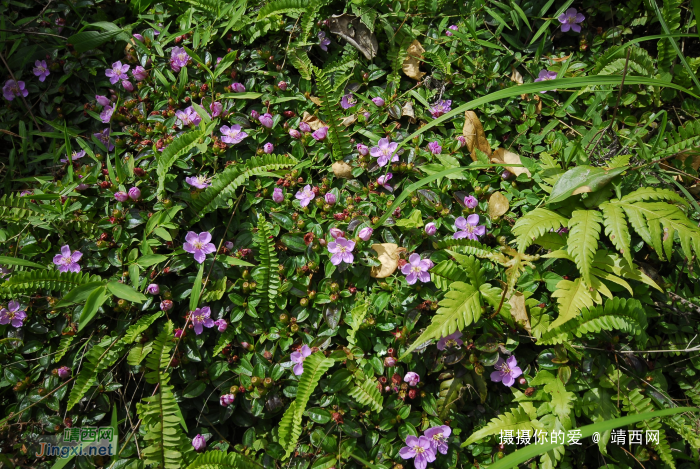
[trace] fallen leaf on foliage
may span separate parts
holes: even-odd
[[[313,96],[309,96],[309,100],[310,100],[315,104],[318,106],[322,106],[322,101],[317,97]]]
[[[563,62],[567,60],[568,60],[571,55],[567,55],[567,56],[560,58],[555,58],[549,57],[549,61],[550,60],[553,62]]]
[[[370,275],[374,278],[384,278],[388,277],[394,273],[398,267],[399,253],[406,250],[393,243],[383,243],[381,244],[375,244],[370,247],[378,254],[378,261],[381,262],[381,266],[373,267],[371,269]]]
[[[344,161],[337,161],[332,165],[332,169],[335,176],[342,178],[351,179],[352,177],[352,166]]]
[[[347,127],[347,126],[351,125],[357,121],[357,119],[356,115],[352,114],[344,118],[341,123],[342,123],[342,125]]]
[[[420,63],[419,59],[421,59],[425,50],[418,40],[414,40],[407,49],[407,56],[403,63],[402,68],[403,72],[410,78],[421,80],[425,73],[419,70]]]
[[[509,208],[509,202],[507,198],[500,192],[494,192],[489,198],[488,212],[491,219],[497,218],[503,215],[508,212]]]
[[[529,334],[531,331],[531,327],[525,304],[525,300],[524,295],[520,292],[514,292],[510,298],[509,303],[511,307],[511,314],[515,321],[517,323],[523,326],[523,327]]]
[[[465,111],[465,122],[463,128],[463,136],[465,137],[468,150],[471,152],[471,157],[473,161],[477,161],[476,153],[475,150],[478,149],[485,153],[487,156],[491,156],[492,152],[481,123],[478,118],[475,112],[471,111]]]
[[[522,164],[520,156],[514,153],[498,147],[493,153],[491,157],[491,162],[498,164],[509,164],[518,165]],[[525,168],[521,166],[506,166],[505,168],[511,173],[517,176],[521,174],[527,174],[528,177],[531,177],[531,173]]]
[[[515,67],[511,66],[512,72],[512,73],[510,77],[511,80],[519,85],[523,85],[524,81],[522,76]]]
[[[318,128],[328,126],[316,116],[312,115],[305,111],[302,118],[303,122],[306,122],[310,126],[313,131],[320,129]]]
[[[408,117],[411,123],[415,123],[416,121],[414,110],[411,102],[407,101],[402,108],[402,115]]]

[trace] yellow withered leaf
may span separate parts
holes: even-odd
[[[425,73],[419,70],[420,60],[425,50],[418,40],[414,40],[407,49],[407,56],[404,61],[402,67],[403,72],[410,78],[417,80],[421,80]]]
[[[333,173],[337,177],[348,179],[352,179],[352,166],[344,161],[336,161],[332,166]]]
[[[509,208],[509,202],[507,198],[500,192],[495,192],[489,197],[488,206],[488,212],[491,219],[497,218],[503,215],[508,212]]]
[[[302,117],[303,122],[306,122],[314,131],[327,125],[316,116],[309,113],[305,111]]]
[[[527,312],[526,308],[524,295],[520,292],[515,291],[508,301],[511,307],[511,314],[516,323],[519,324],[529,333],[531,332],[531,326]]]
[[[498,148],[493,153],[491,160],[492,163],[509,165],[521,165],[522,163],[519,155],[504,149]],[[504,166],[511,173],[517,176],[521,174],[527,174],[528,177],[531,177],[531,173],[525,168],[521,166]]]
[[[406,250],[405,248],[401,248],[397,245],[393,243],[384,243],[380,244],[376,244],[372,245],[372,249],[378,254],[378,259],[381,263],[381,266],[373,267],[371,269],[370,275],[374,278],[384,278],[388,277],[394,273],[398,267],[399,253]]]
[[[468,150],[471,152],[471,157],[473,161],[477,161],[475,149],[478,149],[490,157],[492,152],[484,131],[483,127],[475,112],[471,111],[465,111],[465,122],[463,128],[463,136],[465,137]]]

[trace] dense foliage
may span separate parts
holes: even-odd
[[[214,0],[46,3],[0,2],[3,106],[0,110],[0,276],[0,461],[4,467],[52,467],[56,458],[35,456],[35,443],[70,428],[117,426],[120,441],[116,457],[72,457],[65,467],[178,468],[487,467],[517,450],[523,432],[563,432],[625,416],[700,404],[698,180],[700,129],[698,3],[681,0],[610,2],[399,0],[276,0],[263,4]],[[641,421],[623,429],[658,430],[658,440],[629,444],[607,429],[596,442],[559,446],[528,461],[531,467],[698,467],[700,418],[689,412]]]

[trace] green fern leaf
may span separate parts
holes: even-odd
[[[458,281],[463,282],[467,281],[467,275],[463,268],[454,262],[449,260],[446,260],[439,263],[430,270],[431,279],[437,288],[441,290],[449,290],[449,286],[454,282]]]
[[[672,190],[652,187],[643,187],[628,194],[621,198],[619,202],[627,203],[631,203],[651,201],[669,201],[687,207],[688,203],[678,194]]]
[[[663,6],[661,14],[668,28],[672,33],[680,28],[681,22],[681,0],[663,0]],[[657,62],[658,68],[660,72],[669,72],[673,61],[676,57],[676,53],[671,43],[671,39],[665,38],[658,41],[657,46],[658,53]]]
[[[640,47],[625,47],[615,46],[610,48],[597,60],[596,65],[592,73],[594,75],[612,75],[621,74],[625,68],[625,63],[627,63],[628,74],[634,74],[642,76],[653,76],[655,73],[654,60],[647,51]],[[629,61],[626,54],[629,49]]]
[[[5,194],[0,199],[0,219],[8,219],[19,220],[26,219],[33,216],[41,216],[42,212],[39,211],[39,207],[35,204],[30,203],[30,198],[18,197],[13,194]]]
[[[114,364],[120,355],[121,349],[119,345],[119,341],[112,337],[108,337],[99,344],[92,347],[86,354],[83,361],[82,367],[71,390],[67,404],[67,410],[70,410],[80,401],[90,388],[96,384],[97,373],[105,369]]]
[[[138,366],[143,360],[152,350],[152,343],[148,343],[146,344],[138,344],[131,349],[128,354],[126,359],[127,363],[131,366]]]
[[[572,213],[572,217],[569,221],[569,233],[567,250],[574,260],[585,282],[588,286],[592,286],[593,282],[591,276],[591,264],[598,247],[598,241],[603,218],[600,212],[592,210],[577,210]]]
[[[605,227],[605,233],[610,239],[615,248],[620,252],[630,265],[633,263],[631,253],[631,237],[627,225],[627,221],[624,212],[620,206],[606,202],[600,206],[604,218],[603,222]]]
[[[666,438],[665,432],[662,428],[661,420],[657,418],[639,422],[636,424],[637,428],[648,430],[658,430],[659,434],[659,443],[653,446],[654,450],[658,453],[660,459],[670,467],[675,469],[675,461],[672,455],[671,449]],[[650,398],[643,396],[637,387],[622,393],[620,397],[623,403],[623,410],[630,414],[638,414],[650,412],[657,410],[653,405]]]
[[[350,137],[345,126],[342,123],[343,117],[339,110],[340,109],[337,103],[338,99],[333,92],[326,73],[315,67],[315,73],[317,86],[323,112],[326,116],[326,121],[328,125],[328,137],[330,141],[334,158],[337,161],[350,156],[353,150],[350,141]]]
[[[312,75],[313,71],[313,66],[309,58],[307,53],[300,47],[289,51],[287,56],[292,64],[297,70],[302,78],[306,80],[311,80]]]
[[[162,317],[164,313],[159,311],[153,314],[146,316],[141,317],[136,323],[130,326],[124,335],[122,339],[122,344],[131,344],[137,340],[141,334],[143,332],[149,328],[158,318]]]
[[[54,357],[54,363],[58,363],[65,355],[70,347],[75,337],[74,335],[69,335],[61,338],[58,348]]]
[[[349,345],[352,346],[356,345],[355,335],[360,328],[369,309],[369,304],[364,300],[360,298],[356,298],[356,306],[349,312],[349,318],[345,321],[350,327],[347,333],[347,340]]]
[[[522,407],[516,407],[498,417],[492,419],[486,426],[471,434],[467,440],[460,446],[464,447],[488,436],[499,434],[503,430],[512,430],[515,435],[518,430],[542,430],[543,426],[536,418],[532,418]]]
[[[146,381],[151,384],[160,384],[162,381],[162,375],[161,370],[167,368],[170,362],[170,357],[169,353],[172,348],[173,330],[173,322],[169,320],[153,342],[152,351],[148,355],[145,363],[148,370],[151,370],[145,374]]]
[[[316,352],[305,359],[303,365],[303,372],[298,384],[296,399],[290,406],[285,413],[280,424],[278,434],[279,442],[285,449],[285,460],[294,451],[302,429],[301,422],[303,414],[306,409],[307,404],[318,383],[327,370],[335,363],[334,359],[326,358],[322,352]]]
[[[431,323],[421,335],[409,348],[403,355],[404,356],[410,353],[423,343],[432,339],[449,335],[458,330],[464,330],[470,324],[479,320],[482,312],[480,291],[473,286],[463,282],[455,282],[450,285],[451,290],[445,294],[444,298],[438,303],[440,307],[433,318]]]
[[[660,142],[657,157],[671,155],[700,146],[700,120],[695,120],[687,123],[673,132],[668,132],[664,141]],[[688,75],[688,86],[691,86],[690,78]],[[681,73],[687,74],[684,68]],[[700,60],[694,59],[699,63]]]
[[[437,250],[442,249],[453,248],[463,254],[472,255],[481,258],[486,258],[494,260],[498,258],[503,258],[503,255],[498,251],[492,249],[484,245],[478,241],[470,240],[465,238],[457,239],[450,238],[448,239],[433,243],[433,247]]]
[[[158,178],[158,194],[162,194],[164,190],[165,179],[169,170],[178,158],[191,150],[196,145],[200,138],[211,133],[214,123],[213,121],[206,129],[199,128],[187,132],[175,138],[162,152],[156,152],[156,157],[157,165],[156,170]]]
[[[213,180],[211,185],[195,199],[191,202],[191,209],[198,219],[203,215],[210,212],[220,206],[224,205],[235,196],[235,190],[252,176],[280,169],[288,169],[294,166],[298,161],[292,157],[276,155],[266,155],[262,157],[254,157],[248,160],[243,164],[229,166]]]
[[[57,270],[35,270],[37,271],[19,272],[11,277],[0,286],[0,295],[14,295],[20,293],[33,293],[40,289],[63,292],[71,290],[76,287],[93,282],[101,282],[102,279],[98,276],[80,272],[76,273],[70,272],[62,273]]]
[[[253,276],[258,285],[255,291],[254,295],[261,299],[260,308],[274,314],[275,302],[280,283],[278,272],[278,260],[273,240],[271,239],[271,226],[261,217],[258,224],[258,230],[254,238],[255,243],[259,249],[256,258],[260,264],[253,272]]]
[[[565,280],[559,281],[556,286],[556,290],[551,296],[557,299],[559,309],[559,315],[550,327],[555,328],[576,317],[583,308],[593,306],[594,300],[588,288],[580,277],[573,281]]]
[[[308,0],[274,0],[261,8],[258,14],[258,21],[273,15],[279,15],[293,13],[300,14],[308,11],[312,2]]]
[[[262,469],[262,466],[248,457],[237,453],[226,453],[221,451],[213,450],[198,455],[194,461],[186,469]]]
[[[363,380],[355,379],[356,386],[349,394],[349,396],[355,399],[361,405],[367,406],[376,412],[381,412],[383,408],[383,397],[380,393],[377,387],[379,383],[374,379],[361,379]]]
[[[522,253],[533,243],[535,239],[552,230],[556,231],[562,226],[566,226],[567,222],[566,218],[552,211],[542,208],[537,208],[519,219],[513,227],[513,232],[517,237],[516,241],[518,246],[518,251]]]

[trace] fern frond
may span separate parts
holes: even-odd
[[[655,74],[654,60],[647,51],[640,47],[636,46],[625,48],[618,46],[614,46],[606,51],[596,62],[594,70],[591,74],[598,75],[614,75],[623,73],[626,61],[627,65],[628,74],[634,74],[642,76],[651,76]],[[629,49],[629,60],[627,60],[627,52]]]
[[[323,113],[326,115],[326,121],[328,125],[328,137],[330,141],[334,158],[337,161],[342,159],[352,154],[352,147],[347,129],[342,123],[343,117],[339,110],[338,101],[337,97],[333,92],[326,73],[319,69],[315,68],[316,83]]]
[[[122,339],[122,344],[130,344],[136,341],[139,337],[141,333],[148,329],[158,318],[162,317],[164,313],[160,311],[153,314],[146,316],[144,316],[137,320],[137,322],[129,327]]]
[[[327,358],[320,352],[316,352],[305,359],[303,365],[303,372],[298,384],[296,399],[290,406],[285,413],[280,424],[278,432],[279,443],[285,450],[285,460],[294,451],[302,429],[301,422],[303,414],[306,409],[307,404],[318,383],[327,370],[335,363],[333,359]]]
[[[420,345],[429,340],[446,336],[458,330],[465,330],[466,326],[479,320],[482,314],[480,291],[473,286],[463,282],[455,282],[450,285],[450,290],[438,304],[440,306],[428,327],[403,355],[409,354]]]
[[[354,346],[356,343],[355,335],[360,328],[369,309],[369,304],[365,301],[363,301],[358,298],[356,301],[356,305],[349,313],[350,318],[345,320],[350,327],[347,333],[347,341],[350,346]]]
[[[580,277],[572,281],[564,280],[559,281],[556,286],[556,290],[551,296],[557,299],[559,309],[559,315],[550,327],[555,328],[576,317],[583,308],[593,306],[594,300],[588,288]]]
[[[631,203],[651,201],[669,201],[687,207],[688,203],[678,194],[672,190],[652,187],[644,187],[627,194],[619,200],[624,203]]]
[[[663,7],[661,11],[661,15],[668,28],[672,33],[680,28],[681,22],[681,0],[663,0]],[[657,65],[660,72],[669,72],[673,61],[676,57],[676,53],[671,43],[671,38],[663,38],[657,42]]]
[[[659,152],[656,157],[671,155],[700,146],[700,120],[689,122],[682,126],[676,131],[672,132],[667,132],[665,139],[659,145]],[[690,79],[687,80],[690,84]]]
[[[195,199],[191,202],[191,210],[197,215],[197,219],[203,215],[225,204],[234,197],[236,189],[252,176],[280,169],[288,169],[297,164],[297,160],[291,156],[273,155],[266,155],[262,157],[253,157],[242,164],[231,165],[222,172],[213,180],[211,185]]]
[[[287,56],[292,64],[297,70],[302,78],[306,80],[311,80],[313,70],[313,66],[307,54],[300,46],[294,49],[289,51]]]
[[[658,430],[659,434],[659,443],[654,445],[654,449],[658,454],[661,460],[673,469],[675,469],[675,462],[673,456],[660,420],[659,418],[641,421],[636,424],[637,428],[641,428],[647,430]],[[642,396],[638,388],[634,388],[623,393],[620,397],[623,402],[623,410],[630,414],[638,414],[657,411],[650,398]]]
[[[62,273],[57,270],[36,270],[32,271],[18,272],[3,283],[0,287],[0,295],[14,295],[20,293],[33,293],[40,289],[54,291],[65,292],[84,284],[92,282],[98,282],[102,281],[101,277],[82,272],[75,273],[71,272]]]
[[[437,288],[441,290],[449,290],[449,286],[454,282],[459,281],[464,283],[467,279],[467,275],[463,268],[454,262],[449,260],[446,260],[439,263],[430,270],[431,279]]]
[[[55,355],[54,358],[54,363],[58,363],[65,355],[70,347],[76,335],[68,335],[62,337]]]
[[[86,354],[83,361],[82,367],[77,376],[67,402],[67,410],[71,410],[83,397],[91,387],[95,385],[97,373],[113,365],[120,356],[121,348],[119,341],[109,336],[108,338],[91,348]]]
[[[365,379],[361,380],[357,379],[355,380],[356,386],[348,395],[353,398],[361,405],[367,406],[376,412],[381,412],[383,408],[383,397],[376,386],[380,383],[374,379]]]
[[[210,129],[202,130],[201,127],[182,134],[177,137],[162,152],[156,152],[156,157],[157,165],[156,170],[158,178],[158,185],[157,194],[163,194],[165,181],[168,172],[177,159],[191,150],[198,142],[202,138],[210,133]],[[213,121],[210,125],[212,127]]]
[[[275,301],[280,284],[278,272],[278,260],[273,240],[271,238],[270,225],[261,217],[258,224],[258,230],[253,240],[258,248],[256,259],[260,265],[253,271],[253,276],[258,285],[255,291],[254,296],[261,298],[260,308],[274,314],[275,305]]]
[[[138,344],[131,349],[128,354],[126,360],[129,366],[138,366],[143,360],[152,350],[152,343],[148,343],[146,344]]]
[[[470,435],[468,439],[461,445],[463,447],[491,435],[499,434],[503,430],[512,430],[514,435],[519,430],[539,430],[543,429],[543,425],[536,419],[531,418],[525,410],[521,407],[516,407],[498,417],[494,418],[485,426]]]
[[[478,241],[470,240],[465,238],[459,239],[453,239],[448,239],[433,243],[433,247],[436,249],[459,248],[455,250],[463,254],[472,255],[481,258],[495,259],[499,257],[503,257],[501,253],[486,246]]]
[[[248,457],[237,453],[227,453],[216,450],[212,450],[198,455],[194,461],[186,469],[262,469],[262,466]]]
[[[519,219],[513,227],[512,231],[517,237],[516,241],[518,246],[518,251],[522,253],[533,243],[535,239],[550,231],[556,231],[562,226],[566,226],[567,222],[566,218],[552,211],[542,208],[536,208]]]
[[[630,265],[632,265],[631,247],[631,237],[627,225],[627,221],[624,212],[620,206],[606,202],[600,206],[603,216],[603,221],[605,228],[605,233],[610,239],[615,248],[620,252]]]
[[[218,18],[222,17],[222,13],[231,6],[225,2],[221,0],[180,0],[197,7],[203,11],[209,13]]]
[[[172,321],[168,321],[153,342],[152,347],[152,351],[148,355],[145,362],[147,369],[151,371],[145,374],[146,381],[151,384],[160,384],[162,380],[162,375],[161,370],[167,368],[170,361],[170,357],[169,353],[172,348],[173,330],[173,325]]]
[[[258,21],[273,15],[279,15],[292,13],[299,14],[307,12],[312,2],[308,0],[274,0],[267,4],[260,9],[258,13]]]
[[[0,199],[0,219],[9,219],[18,220],[25,219],[32,216],[39,216],[42,214],[36,205],[31,203],[29,198],[22,197],[18,197],[13,194],[4,194]]]
[[[574,260],[585,282],[588,286],[592,286],[593,282],[591,276],[592,260],[597,250],[600,231],[603,218],[599,211],[591,210],[577,210],[572,213],[572,217],[569,221],[569,233],[567,250]]]

